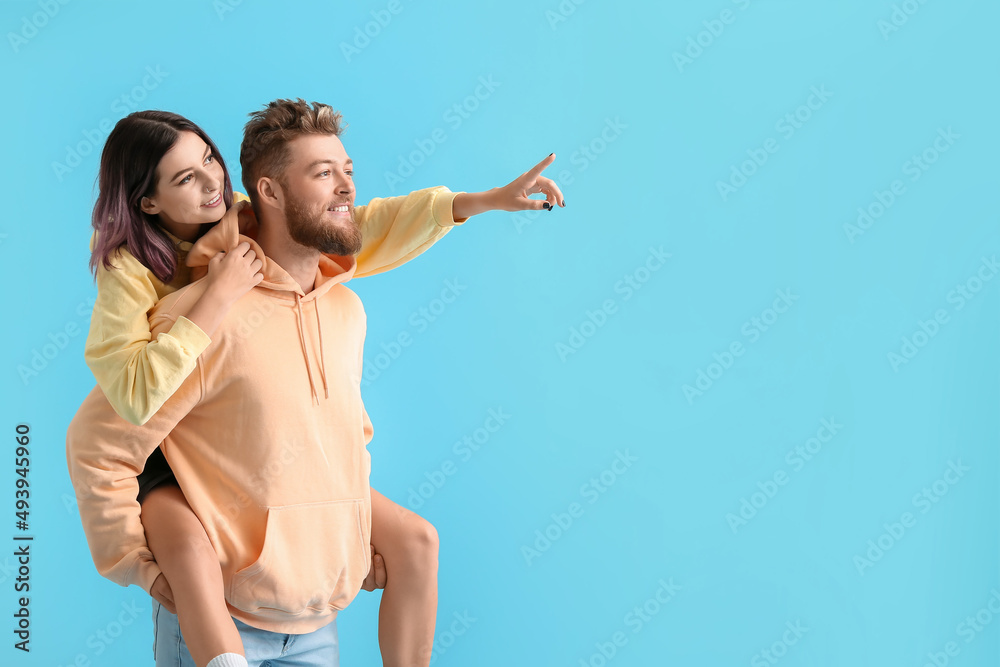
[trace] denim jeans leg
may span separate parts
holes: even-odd
[[[183,641],[177,617],[165,609],[154,599],[152,603],[152,611],[154,627],[154,658],[156,667],[196,667],[195,663]]]
[[[329,624],[310,633],[302,634],[276,635],[284,638],[278,654],[268,658],[268,667],[339,667],[339,648],[336,619]],[[254,645],[258,634],[263,633],[236,620],[236,624],[244,640],[249,664],[254,665],[250,660],[251,655],[256,653]]]
[[[249,667],[339,667],[339,646],[335,621],[311,633],[299,635],[276,633],[258,629],[233,618],[241,637]],[[153,599],[154,641],[154,655],[156,667],[196,667],[183,639],[177,617]]]

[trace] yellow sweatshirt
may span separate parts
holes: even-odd
[[[366,317],[359,297],[343,284],[358,273],[354,257],[321,256],[315,289],[307,295],[281,267],[264,257],[263,281],[235,304],[196,361],[196,368],[144,426],[134,425],[119,417],[98,387],[89,393],[66,433],[68,465],[89,547],[100,574],[122,585],[137,584],[148,592],[160,571],[147,546],[136,500],[137,477],[151,451],[160,446],[194,512],[204,525],[221,563],[227,602],[232,615],[255,627],[282,633],[306,633],[328,624],[356,595],[370,566],[370,457],[366,447],[374,432],[359,393]],[[204,279],[166,296],[154,307],[149,321],[154,336],[171,330],[204,292]],[[196,265],[245,239],[262,258],[257,242],[240,235],[232,217],[226,218],[195,244],[189,255]],[[449,200],[446,218],[439,217],[447,191],[436,190],[428,202],[443,228],[453,225]],[[393,262],[379,262],[383,270]]]
[[[198,326],[183,316],[177,318],[172,327],[153,336],[150,331],[149,314],[158,300],[194,279],[186,261],[192,244],[172,237],[178,250],[179,266],[172,282],[166,285],[124,248],[113,260],[114,269],[98,268],[96,279],[98,291],[85,348],[85,359],[99,385],[118,414],[131,423],[143,425],[176,390],[195,367],[197,357],[209,346],[210,338]],[[355,208],[355,218],[362,230],[363,242],[354,277],[364,277],[392,269],[419,255],[465,219],[453,220],[452,203],[456,194],[443,187],[415,191],[405,196],[373,199],[369,204]],[[244,194],[234,193],[236,202],[249,201]],[[235,216],[236,205],[226,216]]]

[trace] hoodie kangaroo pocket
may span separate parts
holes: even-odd
[[[290,615],[322,614],[345,608],[358,592],[370,565],[370,552],[362,521],[362,500],[345,500],[321,503],[274,507],[268,509],[263,547],[257,561],[233,574],[227,589],[227,599],[235,608],[266,618],[286,618]]]

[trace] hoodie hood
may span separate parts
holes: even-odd
[[[223,218],[193,245],[187,256],[186,265],[191,268],[192,281],[206,277],[210,260],[220,252],[229,252],[242,242],[248,242],[262,263],[263,280],[257,287],[285,293],[291,292],[308,301],[319,297],[334,285],[346,282],[352,278],[357,268],[356,257],[321,254],[314,289],[307,295],[282,267],[267,257],[256,241],[259,229],[249,201],[240,201],[227,211]],[[286,294],[286,298],[292,298],[292,294]]]
[[[307,325],[301,304],[313,302],[336,285],[346,282],[354,275],[357,265],[355,256],[320,255],[314,289],[306,295],[299,285],[281,266],[268,258],[255,240],[258,228],[250,203],[242,200],[228,210],[220,222],[213,227],[193,245],[187,256],[186,265],[192,269],[192,279],[197,280],[207,276],[209,262],[220,252],[230,252],[243,241],[248,242],[251,248],[262,262],[263,279],[253,290],[282,300],[295,310],[299,339],[313,398],[316,404],[320,403],[319,395],[313,374],[313,364],[306,334]],[[323,348],[322,322],[320,316],[320,309],[313,303],[311,308],[315,315],[315,323],[319,345],[317,364],[325,398],[329,399],[325,354]]]

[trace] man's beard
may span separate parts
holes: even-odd
[[[362,237],[361,230],[353,219],[353,214],[347,221],[348,225],[323,221],[323,214],[328,210],[329,204],[325,204],[321,207],[311,209],[303,200],[298,199],[289,193],[284,211],[290,236],[296,242],[306,247],[318,250],[322,253],[343,256],[356,255],[362,249]]]

